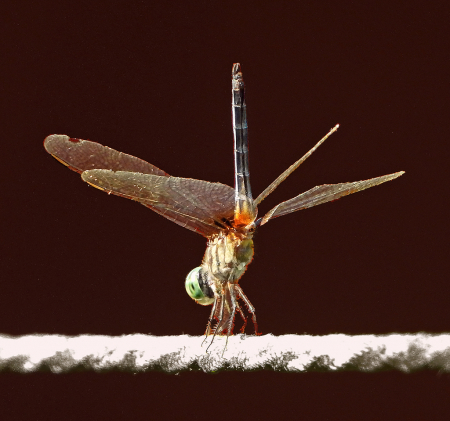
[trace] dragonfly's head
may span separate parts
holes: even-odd
[[[185,283],[185,287],[188,294],[191,298],[195,300],[198,304],[205,305],[211,305],[214,301],[214,292],[208,282],[208,276],[204,269],[200,266],[190,271],[186,278]]]

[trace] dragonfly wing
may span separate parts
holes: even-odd
[[[44,144],[45,149],[59,161],[74,171],[81,173],[86,170],[99,169],[109,169],[115,171],[126,171],[165,176],[169,175],[163,171],[151,164],[134,156],[119,152],[113,149],[91,141],[71,138],[65,135],[50,135],[45,139]]]
[[[100,169],[82,172],[82,179],[93,186],[109,193],[135,200],[141,203],[179,225],[208,237],[221,231],[226,228],[228,221],[232,221],[234,214],[234,189],[226,185],[199,180],[175,177],[170,177],[122,171],[115,171]]]
[[[399,172],[370,179],[360,181],[336,184],[327,184],[315,187],[291,199],[281,203],[268,212],[262,219],[260,226],[266,223],[271,219],[299,210],[305,209],[338,199],[342,197],[383,183],[394,179],[404,174],[404,171]]]

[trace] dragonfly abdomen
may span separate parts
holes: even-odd
[[[232,73],[232,119],[234,139],[235,171],[235,214],[234,223],[240,226],[245,226],[253,222],[255,215],[251,190],[250,183],[248,148],[248,136],[247,113],[245,99],[245,87],[239,63],[234,63]]]

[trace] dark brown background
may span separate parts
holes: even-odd
[[[2,129],[2,267],[0,303],[0,332],[8,334],[53,333],[73,335],[84,333],[118,335],[138,332],[159,335],[202,334],[210,309],[196,306],[184,291],[184,276],[202,261],[205,239],[168,221],[137,204],[90,188],[46,153],[41,141],[52,132],[93,140],[144,159],[173,175],[233,184],[230,75],[233,61],[242,63],[247,89],[252,187],[255,196],[338,122],[342,127],[260,207],[260,216],[276,204],[319,184],[361,180],[405,169],[406,174],[398,180],[336,202],[273,220],[255,235],[255,258],[240,284],[256,308],[262,333],[287,334],[442,332],[449,331],[447,217],[448,83],[445,11],[411,3],[367,6],[354,1],[333,6],[322,3],[286,2],[254,4],[198,2],[180,3],[118,2],[71,6],[48,2],[26,7],[14,6],[2,13],[1,125]],[[21,391],[35,397],[37,410],[83,407],[65,398],[74,394],[90,406],[82,416],[109,414],[114,417],[181,415],[187,419],[209,417],[220,408],[225,415],[250,411],[248,416],[325,416],[347,419],[397,419],[404,414],[422,419],[445,414],[450,391],[449,378],[432,372],[412,375],[285,375],[273,373],[230,373],[211,376],[199,374],[131,376],[1,376],[10,410],[21,407]]]

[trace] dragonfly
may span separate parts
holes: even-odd
[[[239,281],[253,258],[254,251],[253,236],[256,230],[277,217],[332,201],[394,179],[402,175],[403,171],[361,181],[319,185],[277,205],[263,216],[258,218],[258,205],[271,193],[317,149],[340,125],[335,126],[311,149],[285,171],[260,194],[253,200],[250,183],[247,116],[244,82],[240,64],[234,63],[232,69],[232,124],[234,140],[234,188],[221,183],[171,176],[155,166],[139,158],[123,153],[89,140],[83,140],[63,135],[49,135],[44,142],[44,147],[50,154],[73,171],[80,173],[83,181],[105,192],[137,201],[157,213],[181,226],[206,237],[207,246],[201,265],[190,271],[185,280],[185,288],[190,297],[201,306],[213,305],[207,324],[205,338],[209,335],[232,335],[236,314],[240,314],[245,324],[240,332],[244,332],[247,318],[244,313],[245,307],[251,315],[256,335],[258,331],[255,309],[239,285]]]

